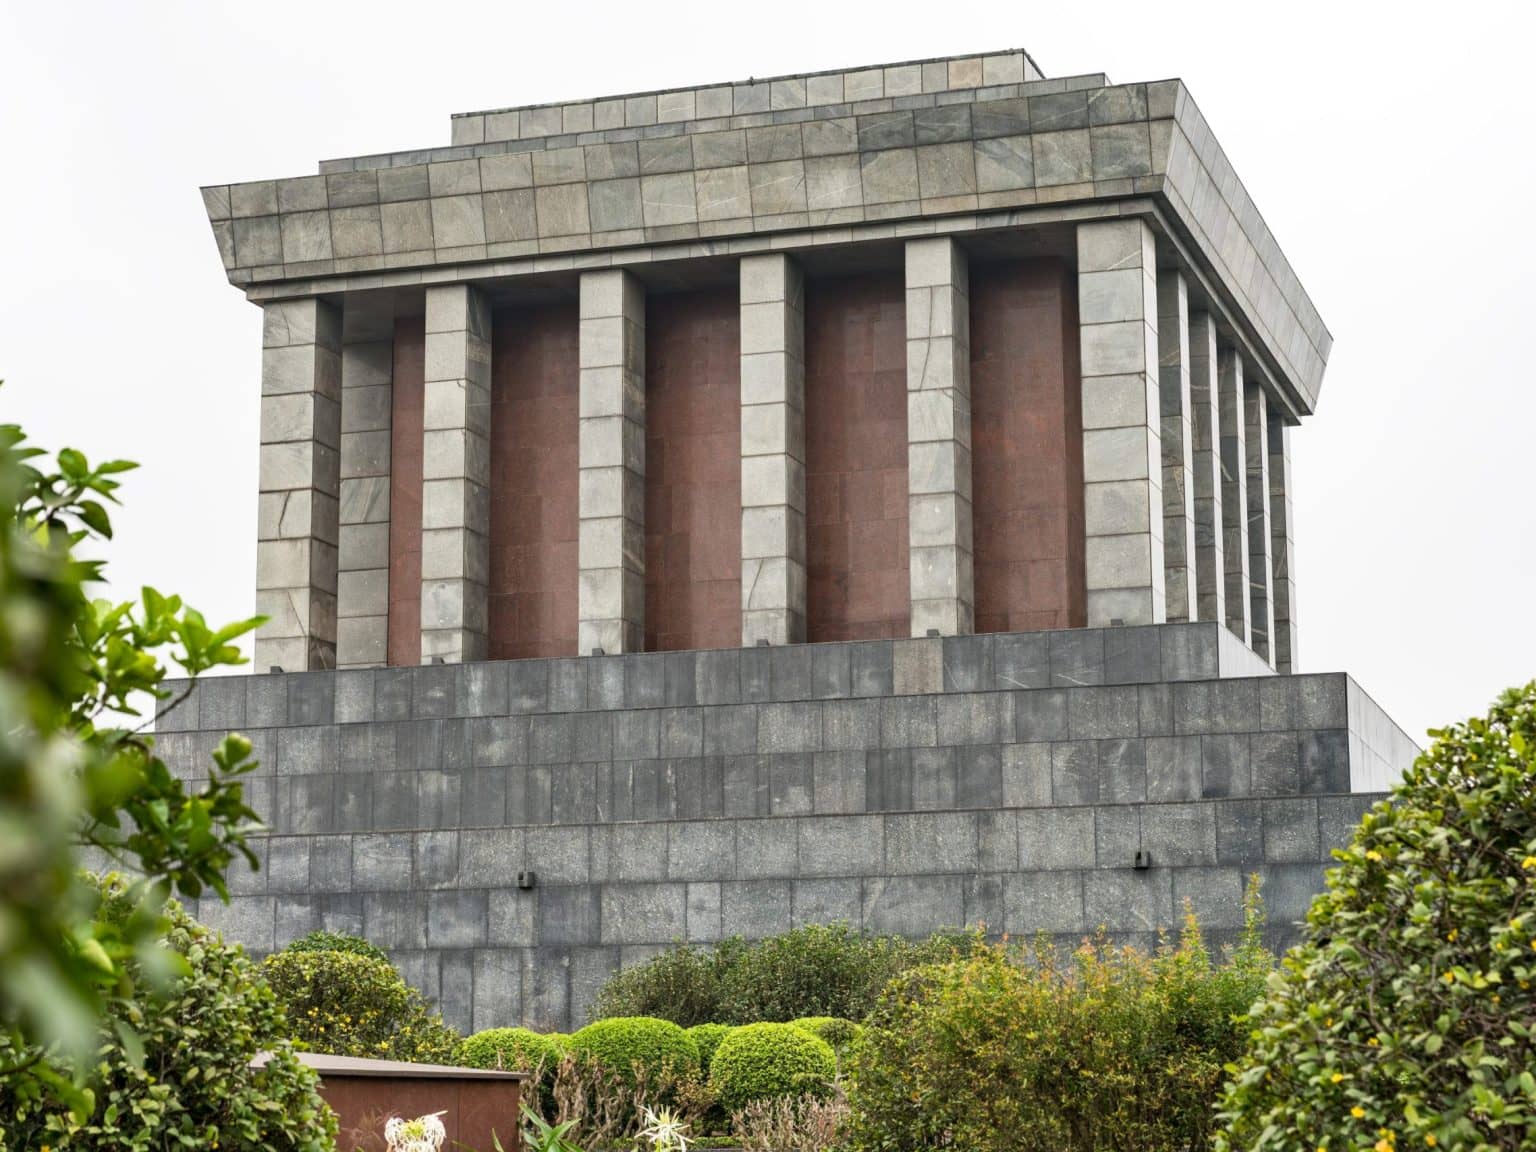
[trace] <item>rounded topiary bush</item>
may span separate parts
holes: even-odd
[[[699,1068],[707,1076],[715,1052],[722,1040],[735,1026],[726,1024],[704,1023],[688,1028],[686,1032],[696,1043],[699,1053]]]
[[[364,938],[320,930],[315,930],[291,942],[282,950],[290,952],[320,952],[325,951],[342,952],[365,956],[373,959],[387,962],[388,958],[384,951]]]
[[[1505,693],[1489,714],[1441,732],[1393,791],[1366,814],[1308,914],[1304,943],[1290,955],[1253,1016],[1254,1032],[1222,1103],[1223,1149],[1328,1150],[1379,1147],[1509,1149],[1536,1147],[1536,850],[1536,683]]]
[[[0,1147],[15,1149],[69,1148],[77,1152],[178,1148],[266,1149],[270,1152],[331,1152],[337,1128],[335,1116],[317,1094],[317,1073],[301,1064],[287,1035],[282,1009],[256,967],[238,946],[228,945],[173,902],[165,907],[166,945],[186,962],[184,970],[158,995],[146,992],[155,982],[132,961],[129,966],[137,992],[132,998],[109,1000],[93,1067],[81,1070],[50,1061],[37,1065],[62,1084],[81,1073],[93,1094],[83,1117],[73,1117],[63,1096],[28,1089],[28,1078],[0,1075]],[[111,877],[104,883],[103,919],[121,922],[136,913],[123,883]],[[8,1068],[38,1056],[9,1050],[7,1034],[0,1029],[0,1066]],[[270,1054],[259,1068],[250,1062],[262,1052]]]
[[[564,1048],[556,1038],[519,1027],[505,1027],[485,1030],[467,1037],[460,1045],[457,1055],[459,1064],[473,1068],[531,1072],[551,1069],[562,1058]]]
[[[699,1052],[696,1042],[679,1026],[671,1022],[651,1017],[615,1017],[594,1022],[575,1032],[570,1038],[571,1050],[581,1058],[598,1064],[611,1073],[631,1082],[643,1074],[652,1080],[685,1075],[699,1068]]]
[[[795,1026],[799,1027],[829,1043],[840,1060],[863,1032],[862,1026],[854,1021],[832,1016],[803,1017],[790,1022]]]
[[[811,1033],[790,1023],[758,1023],[733,1029],[716,1048],[710,1071],[710,1084],[726,1111],[734,1112],[752,1101],[790,1096],[827,1095],[836,1075],[836,1058],[830,1045]]]
[[[265,958],[261,970],[287,1012],[291,1035],[309,1050],[338,1055],[394,1059],[422,1063],[451,1063],[460,1038],[444,1024],[421,993],[409,985],[389,962],[345,951],[283,951]]]

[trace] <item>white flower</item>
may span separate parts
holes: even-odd
[[[393,1117],[386,1123],[385,1132],[388,1152],[439,1152],[446,1138],[446,1130],[440,1118],[446,1112],[440,1111],[410,1120]]]
[[[644,1107],[645,1126],[639,1134],[641,1139],[649,1141],[653,1152],[687,1152],[690,1140],[684,1133],[689,1125],[666,1108],[654,1113],[649,1107]]]

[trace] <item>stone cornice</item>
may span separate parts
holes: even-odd
[[[1061,89],[1030,95],[1036,84],[1015,85],[1015,95],[885,111],[826,115],[840,106],[801,110],[811,118],[733,128],[689,120],[667,135],[474,155],[435,161],[360,168],[292,179],[207,187],[202,191],[229,280],[248,289],[326,278],[600,252],[692,241],[730,251],[734,242],[823,229],[848,238],[870,225],[917,225],[953,217],[1043,206],[1080,206],[1097,216],[1128,197],[1152,197],[1164,210],[1230,306],[1261,347],[1268,367],[1299,413],[1314,408],[1332,337],[1180,80],[1144,84],[1071,88],[1061,81],[1040,82]]]

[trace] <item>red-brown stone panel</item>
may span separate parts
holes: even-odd
[[[492,376],[489,611],[489,654],[492,660],[576,655],[578,543],[579,323],[574,301],[498,311],[493,318]]]
[[[646,310],[645,647],[651,651],[730,647],[740,645],[740,494],[739,317],[738,296],[735,285],[695,292],[649,296]]]
[[[901,272],[809,281],[806,293],[806,429],[808,641],[835,641],[907,636],[910,625],[904,288]]]
[[[971,265],[970,273],[975,615],[977,633],[1079,627],[1086,624],[1081,415],[1075,283],[1070,269],[1056,260]]]
[[[387,663],[393,667],[420,664],[421,529],[422,519],[424,364],[424,316],[397,319],[394,335],[391,441],[389,595],[387,633]]]

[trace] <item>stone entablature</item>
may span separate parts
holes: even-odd
[[[1219,289],[1236,328],[1253,341],[1255,353],[1294,412],[1313,410],[1332,338],[1181,81],[1098,87],[863,114],[834,105],[764,116],[807,114],[806,120],[694,132],[708,121],[678,122],[662,137],[475,156],[468,157],[203,189],[205,201],[229,278],[239,285],[280,285],[291,293],[313,278],[468,265],[501,259],[849,227],[872,222],[925,220],[1044,204],[1092,205],[1099,214],[1118,214],[1126,197],[1151,196]],[[686,247],[661,258],[688,258]]]

